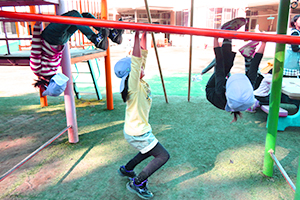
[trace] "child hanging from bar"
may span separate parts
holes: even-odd
[[[115,29],[109,29],[97,27],[93,27],[99,32],[95,33],[89,26],[84,26],[65,24],[51,23],[41,32],[40,22],[36,22],[33,32],[32,45],[30,60],[30,66],[33,72],[38,78],[34,84],[34,87],[39,87],[43,92],[43,96],[49,95],[52,96],[58,96],[65,90],[68,77],[61,73],[56,73],[61,64],[62,54],[65,45],[76,31],[79,30],[98,48],[105,50],[108,48],[108,43],[107,36],[114,42],[118,44],[122,43],[122,36],[123,30]],[[72,10],[61,15],[63,16],[87,18],[92,18],[96,19],[91,13],[84,13],[80,14],[77,10]]]
[[[241,111],[246,111],[250,107],[255,104],[255,100],[253,90],[256,81],[258,69],[260,63],[263,56],[264,51],[266,43],[262,41],[259,48],[255,54],[254,50],[258,43],[253,41],[247,44],[243,47],[244,51],[241,52],[244,57],[248,57],[251,61],[248,63],[246,63],[246,68],[248,64],[250,64],[249,69],[246,74],[234,74],[228,77],[230,71],[233,65],[234,60],[236,53],[232,51],[231,40],[225,38],[221,47],[220,48],[218,38],[214,38],[214,50],[216,61],[215,70],[213,74],[210,78],[206,86],[206,94],[207,100],[215,106],[220,109],[225,110],[235,115],[231,123],[237,121],[237,116],[242,117]]]
[[[149,123],[149,116],[152,100],[151,91],[149,86],[143,79],[146,60],[148,52],[146,46],[146,32],[143,33],[140,42],[139,35],[139,31],[136,31],[134,39],[134,43],[132,57],[126,57],[117,62],[114,69],[117,77],[122,78],[120,88],[123,101],[127,104],[126,108],[124,130],[124,136],[128,143],[140,152],[126,164],[120,167],[118,171],[121,176],[130,177],[131,179],[126,186],[128,190],[136,194],[140,197],[146,199],[153,197],[153,194],[147,189],[148,178],[156,171],[166,163],[170,157],[168,152],[158,141],[152,132],[151,126]],[[133,171],[138,164],[152,156],[154,157],[142,171],[138,175]]]

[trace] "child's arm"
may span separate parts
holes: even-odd
[[[214,48],[219,47],[220,47],[219,44],[217,36],[216,38],[215,36],[213,44]]]
[[[141,41],[141,45],[142,53],[141,51],[142,55],[142,61],[141,68],[142,66],[144,70],[145,69],[146,61],[148,52],[147,49],[147,32],[145,32],[142,34]]]
[[[137,57],[141,57],[141,48],[139,36],[139,31],[136,31],[134,41],[133,51],[132,55]]]
[[[30,65],[31,68],[34,73],[39,73],[39,72],[41,69],[41,64],[42,50],[41,35],[40,30],[41,32],[40,22],[36,22],[33,29],[33,34],[31,46],[32,48],[31,47]]]
[[[142,35],[141,40],[140,44],[141,42],[141,47],[143,50],[147,50],[147,32],[144,32]]]
[[[132,52],[131,63],[131,71],[129,75],[128,83],[129,91],[132,92],[136,92],[138,89],[139,84],[140,80],[141,67],[142,61],[141,53],[141,49],[139,35],[139,31],[136,31],[134,39],[133,54]]]

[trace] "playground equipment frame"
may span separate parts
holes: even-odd
[[[27,162],[28,161],[38,153],[53,142],[54,141],[62,135],[69,129],[73,127],[72,126],[68,126],[65,128],[41,146],[29,155],[16,165],[8,171],[2,175],[0,177],[0,183],[3,180],[17,169]]]
[[[294,36],[286,35],[288,16],[290,5],[290,0],[280,0],[278,20],[277,34],[272,34],[244,32],[240,32],[228,30],[222,30],[188,27],[152,24],[135,23],[93,19],[86,19],[84,20],[72,17],[47,15],[11,12],[5,11],[0,11],[0,17],[19,19],[21,18],[28,21],[38,21],[71,24],[103,27],[120,29],[143,30],[150,32],[160,32],[176,34],[182,34],[212,37],[218,37],[232,39],[250,40],[268,42],[276,42],[276,51],[274,61],[274,65],[271,94],[270,97],[270,110],[268,122],[268,127],[266,141],[265,152],[264,169],[263,173],[267,176],[271,177],[273,173],[273,167],[274,161],[268,152],[271,148],[275,150],[275,145],[276,141],[278,120],[279,106],[279,99],[275,97],[279,95],[281,88],[283,72],[283,67],[285,44],[300,44],[300,37]],[[300,193],[296,189],[295,199],[300,199]],[[297,180],[297,186],[300,186],[300,178]],[[300,177],[299,167],[298,168],[298,174]],[[109,55],[109,48],[108,53]]]

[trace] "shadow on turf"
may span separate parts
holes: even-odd
[[[152,177],[150,183],[157,197],[172,199],[173,195],[183,196],[184,191],[193,192],[190,197],[194,198],[206,192],[212,192],[213,188],[218,186],[217,182],[212,181],[206,186],[197,181],[200,186],[193,185],[189,188],[180,189],[181,185],[215,169],[216,158],[224,151],[235,149],[252,144],[264,145],[266,129],[265,125],[266,115],[260,111],[254,114],[245,113],[244,118],[233,124],[229,124],[232,118],[228,113],[215,108],[203,98],[194,98],[191,102],[187,102],[185,97],[171,96],[169,105],[165,103],[163,96],[155,96],[150,117],[150,121],[154,133],[160,142],[164,145],[171,155],[170,161]],[[124,164],[138,152],[125,143],[122,133],[125,107],[118,94],[116,98],[114,111],[108,111],[105,104],[94,105],[76,108],[80,137],[80,142],[74,145],[68,144],[66,136],[52,144],[52,149],[59,148],[69,149],[70,153],[74,150],[86,149],[74,163],[63,175],[54,186],[47,186],[41,191],[25,194],[29,197],[48,199],[80,197],[82,199],[86,198],[113,199],[128,199],[136,196],[126,191],[125,185],[128,180],[118,176],[116,171],[120,165]],[[72,173],[93,149],[101,144],[112,145],[111,153],[112,157],[123,155],[118,158],[109,162],[101,167],[96,168],[89,174],[71,181],[65,181]],[[61,125],[65,125],[65,121],[53,125],[53,122],[61,121],[64,116],[64,112],[50,111],[51,106],[45,110],[38,108],[25,110],[17,107],[12,108],[14,115],[27,113],[40,116],[41,121],[47,122],[43,128],[44,132],[53,132]],[[288,128],[286,132],[278,134],[278,145],[288,148],[293,152],[297,152],[298,136],[297,132],[298,128]],[[247,180],[241,180],[223,181],[221,185],[228,185],[223,191],[229,192],[233,186],[245,185],[251,187]],[[282,165],[294,166],[290,163],[295,159],[297,153],[293,153],[291,158],[284,157]],[[258,175],[253,175],[254,180],[249,182],[257,183]],[[20,101],[18,97],[10,97],[10,101]],[[32,105],[33,103],[27,100],[21,105]],[[137,173],[145,165],[146,161],[137,168]],[[289,174],[296,174],[296,170],[291,167]],[[113,122],[117,123],[100,128],[103,124],[107,124]],[[32,129],[29,124],[27,128],[29,134]],[[34,164],[28,164],[26,170],[31,168]],[[113,147],[121,142],[124,146]],[[52,121],[47,120],[50,117]]]

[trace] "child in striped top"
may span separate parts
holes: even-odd
[[[40,22],[37,22],[34,27],[33,33],[31,54],[30,59],[30,66],[35,75],[39,77],[33,85],[42,89],[42,90],[51,90],[48,86],[51,80],[55,82],[56,78],[54,78],[61,63],[62,55],[63,50],[65,45],[76,31],[79,30],[94,44],[96,48],[100,48],[104,50],[108,49],[108,43],[107,36],[114,42],[120,44],[122,41],[122,36],[123,30],[114,29],[110,30],[105,28],[93,27],[98,31],[97,35],[89,26],[72,25],[66,24],[50,23],[41,33]],[[92,18],[96,19],[92,14],[88,13],[84,13],[80,14],[77,10],[72,10],[68,12],[61,15],[64,16],[75,17],[88,18]],[[54,95],[49,91],[42,94],[47,95],[57,96],[60,94],[56,93]],[[63,81],[68,79],[63,74],[58,75],[63,77]]]

